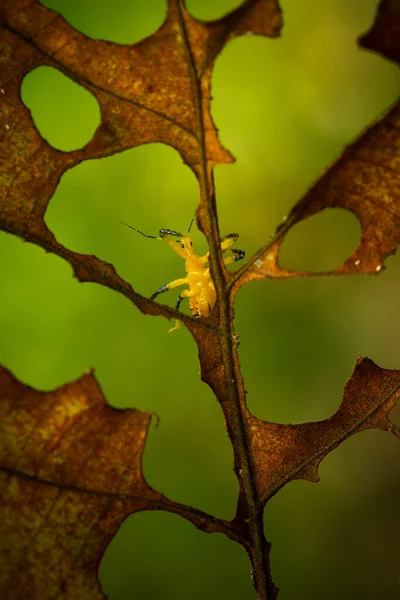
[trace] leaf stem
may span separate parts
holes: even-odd
[[[227,274],[223,264],[219,249],[219,232],[212,171],[208,167],[202,99],[201,78],[197,68],[185,22],[182,0],[175,0],[180,30],[184,44],[193,91],[193,97],[196,114],[200,163],[199,181],[205,208],[205,218],[200,218],[200,223],[206,235],[210,250],[212,276],[217,292],[217,303],[219,311],[219,327],[212,341],[221,350],[223,369],[224,387],[219,386],[221,393],[217,395],[223,409],[235,456],[235,472],[238,479],[240,492],[238,506],[243,502],[243,512],[239,516],[239,510],[233,522],[245,532],[247,541],[244,545],[249,555],[252,567],[252,578],[257,600],[274,600],[277,591],[271,580],[269,562],[269,546],[264,536],[263,523],[263,511],[259,504],[243,416],[247,414],[244,389],[237,352],[236,336],[233,325],[234,312],[230,305],[230,297],[227,284]],[[210,357],[206,346],[205,351],[199,353],[203,377],[207,369]],[[217,386],[214,381],[213,389],[215,393]]]

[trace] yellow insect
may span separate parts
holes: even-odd
[[[210,270],[206,265],[209,259],[209,252],[201,257],[194,252],[192,242],[188,234],[183,235],[175,231],[165,229],[161,229],[159,239],[163,240],[185,260],[185,266],[186,276],[181,278],[176,279],[169,283],[160,287],[150,298],[154,299],[159,295],[181,285],[188,285],[188,289],[185,289],[179,293],[175,309],[179,310],[182,299],[189,298],[189,307],[193,316],[198,317],[205,317],[209,315],[216,302],[216,291],[211,277]],[[232,233],[221,239],[221,248],[222,252],[228,251],[230,247],[240,236],[236,233]],[[244,258],[246,252],[236,249],[230,249],[232,255],[224,258],[224,263],[227,264],[235,262]],[[177,319],[174,327],[168,331],[171,332],[179,328],[179,322]]]
[[[175,309],[179,311],[181,303],[185,298],[189,298],[189,307],[193,317],[206,317],[211,313],[216,301],[216,290],[210,274],[210,268],[205,265],[209,260],[209,253],[202,256],[195,254],[192,242],[189,236],[190,230],[194,221],[193,217],[186,235],[169,229],[159,229],[159,236],[152,236],[145,233],[112,215],[114,219],[145,237],[164,241],[185,260],[186,276],[174,280],[162,286],[151,295],[152,301],[161,294],[182,285],[188,285],[188,289],[185,289],[179,293]],[[238,240],[239,233],[231,233],[221,238],[221,251],[224,253],[228,251],[232,254],[224,258],[224,264],[233,263],[244,258],[245,254],[243,250],[229,248]],[[177,330],[181,324],[176,320],[175,327],[171,328],[169,332]]]

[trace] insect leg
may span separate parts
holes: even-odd
[[[181,292],[178,296],[177,302],[175,307],[176,308],[174,309],[179,311],[181,302],[186,298],[191,296],[195,294],[186,289]],[[168,333],[170,333],[180,328],[180,324],[179,320],[176,319],[175,324],[175,326],[169,330],[168,329]]]
[[[226,251],[230,246],[236,242],[239,237],[239,233],[230,233],[225,236],[221,238],[221,248],[222,252]]]
[[[185,298],[185,294],[184,296],[182,291],[178,296],[177,302],[175,306],[175,310],[179,311],[180,309],[180,305],[184,298]],[[167,331],[170,333],[180,328],[180,323],[178,319],[176,319],[175,322],[175,326]]]
[[[156,298],[157,296],[170,290],[181,285],[189,283],[187,278],[180,278],[160,287],[151,297],[152,300]],[[186,296],[185,291],[187,290],[183,290],[178,297],[178,301],[176,306],[176,310],[179,310],[180,303],[184,298]],[[169,333],[179,328],[179,322],[177,319],[176,322],[175,327],[171,328],[168,332]]]
[[[168,284],[161,286],[155,293],[154,292],[150,298],[151,299],[153,300],[154,299],[159,295],[163,293],[168,291],[169,289]]]
[[[237,249],[230,248],[230,246],[236,242],[239,236],[239,233],[231,233],[221,238],[221,250],[223,253],[228,251],[232,254],[229,256],[224,258],[224,263],[225,265],[233,263],[243,259],[245,255],[245,251]]]
[[[245,251],[237,249],[231,249],[230,252],[232,252],[233,256],[229,256],[224,258],[224,264],[230,264],[238,261],[243,259],[245,255]]]
[[[185,278],[179,278],[167,284],[162,286],[154,293],[152,295],[149,299],[154,299],[161,294],[166,292],[175,287],[188,283],[188,280]]]
[[[183,297],[181,292],[178,296],[177,301],[175,308],[175,310],[179,311],[180,309],[181,302],[185,299],[186,296],[184,294]]]
[[[221,238],[221,244],[220,248],[223,253],[227,251],[230,247],[232,245],[236,242],[239,237],[239,233],[231,233]],[[209,259],[209,252],[207,254],[201,257],[201,262],[206,263]],[[239,260],[244,257],[244,252],[243,255],[239,257],[234,260],[229,260],[227,264]],[[237,251],[242,253],[244,251]]]
[[[180,327],[180,322],[177,318],[175,321],[175,326],[169,329],[167,333],[170,333],[179,329]]]

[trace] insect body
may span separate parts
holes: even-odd
[[[188,289],[181,291],[178,297],[175,309],[179,310],[182,299],[189,298],[189,307],[193,316],[200,317],[205,317],[209,315],[216,302],[216,291],[211,277],[210,270],[206,265],[209,259],[209,253],[202,256],[195,254],[190,237],[168,229],[160,229],[160,238],[170,245],[185,261],[186,277],[176,279],[169,283],[160,287],[150,298],[154,299],[159,295],[181,285],[188,285]],[[240,236],[236,233],[232,233],[221,239],[221,248],[222,252],[230,251],[231,255],[224,258],[224,263],[227,264],[243,259],[245,255],[245,251],[229,248]],[[173,331],[179,328],[179,321],[176,319],[176,326],[169,331]]]

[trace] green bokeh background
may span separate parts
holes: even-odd
[[[220,410],[209,389],[199,381],[196,347],[186,329],[167,336],[168,322],[143,315],[123,297],[100,286],[77,283],[68,263],[12,236],[0,232],[2,290],[0,298],[0,362],[25,383],[47,391],[76,378],[92,366],[110,404],[120,407],[134,407],[158,413],[161,424],[151,428],[144,459],[144,473],[151,486],[172,498],[229,519],[234,516],[237,488],[232,469],[232,454]],[[240,245],[250,255],[265,242],[288,211],[350,141],[399,96],[399,69],[373,53],[359,50],[354,40],[371,26],[377,4],[376,0],[287,0],[282,2],[285,26],[278,40],[247,36],[231,41],[218,59],[214,70],[212,111],[223,142],[238,159],[234,165],[216,167],[216,190],[222,232],[240,231]],[[236,323],[249,406],[256,416],[289,424],[326,418],[336,409],[357,356],[368,356],[384,368],[400,368],[400,257],[388,259],[380,277],[349,277],[253,283],[238,293]],[[265,511],[266,537],[273,542],[272,570],[282,600],[400,598],[400,552],[396,538],[400,532],[400,447],[396,439],[377,431],[354,436],[321,463],[321,483],[293,482],[275,496]],[[108,218],[98,203],[99,199],[123,219],[153,235],[161,226],[185,231],[198,201],[197,181],[173,148],[150,144],[106,159],[85,162],[64,175],[49,207],[45,220],[60,242],[72,250],[95,255],[114,264],[119,273],[145,296],[182,273],[183,262],[164,245],[142,238]],[[127,518],[107,550],[100,568],[100,584],[110,600],[140,599],[220,599],[245,600],[254,598],[246,553],[221,535],[205,535],[186,522],[168,513],[146,512]],[[21,93],[44,137],[57,148],[72,150],[88,142],[100,120],[96,99],[52,68],[40,68],[26,76]],[[89,36],[130,44],[152,33],[162,22],[166,8],[164,0],[141,1],[119,0],[46,0],[45,5],[61,12],[71,24]],[[336,266],[356,247],[360,231],[356,218],[343,210],[330,210],[299,225],[286,239],[282,255],[284,266],[322,270]],[[199,18],[217,18],[239,3],[231,0],[187,0],[187,7]],[[194,231],[194,245],[204,252],[205,241]],[[175,294],[164,300],[174,305]]]

